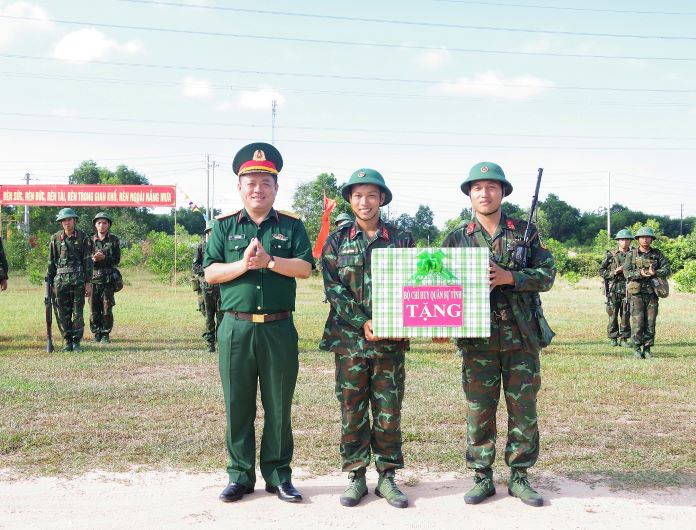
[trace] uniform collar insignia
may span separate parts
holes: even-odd
[[[466,231],[466,235],[471,236],[475,230],[476,226],[476,225],[475,221],[472,220],[467,226]]]
[[[355,225],[355,223],[351,229],[349,236],[351,240],[355,239],[355,238],[357,234],[357,229]]]
[[[506,227],[510,230],[515,230],[516,228],[514,222],[510,218],[506,219]]]
[[[386,227],[382,223],[382,225],[380,228],[380,237],[381,237],[386,241],[390,241],[390,238],[389,233]]]

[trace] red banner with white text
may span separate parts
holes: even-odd
[[[121,207],[163,207],[176,205],[176,187],[172,185],[110,185],[106,184],[92,185],[8,185],[0,184],[0,204],[7,205],[58,206],[98,206]]]

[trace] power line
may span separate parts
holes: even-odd
[[[280,130],[374,133],[383,134],[410,134],[460,136],[487,137],[586,139],[604,140],[608,139],[619,140],[672,141],[694,141],[696,137],[660,136],[641,136],[587,135],[541,134],[515,133],[491,133],[479,131],[428,130],[424,129],[387,129],[311,126],[275,126]],[[92,121],[176,125],[193,125],[223,127],[236,127],[248,129],[266,129],[268,126],[249,123],[238,123],[180,120],[161,120],[138,118],[124,118],[109,116],[61,116],[56,114],[11,112],[0,111],[0,115],[5,116],[58,119],[64,120],[69,119]]]
[[[285,37],[274,35],[265,35],[207,31],[157,27],[112,24],[54,19],[49,22],[60,24],[130,30],[205,36],[239,38],[255,40],[266,40],[280,42],[295,42],[325,45],[325,44],[351,46],[370,47],[389,49],[406,49],[432,51],[439,51],[442,47],[403,44],[316,39],[293,37]],[[516,50],[495,50],[460,48],[446,48],[451,52],[514,55],[550,57],[605,59],[657,60],[662,61],[696,61],[696,57],[668,57],[588,54],[557,53],[549,52],[528,52]],[[6,15],[0,15],[0,18],[15,20],[38,21],[44,22],[47,20],[31,17],[25,17]],[[696,37],[683,37],[687,39],[696,40]],[[578,34],[587,36],[593,34]]]
[[[647,39],[682,40],[696,40],[695,36],[646,35],[628,34],[579,32],[556,30],[522,28],[518,27],[504,27],[469,25],[439,22],[414,21],[361,17],[356,17],[300,12],[294,12],[204,5],[196,5],[179,2],[146,0],[119,0],[123,2],[165,6],[221,11],[251,14],[320,19],[327,20],[412,26],[482,31],[527,33],[572,36]]]
[[[397,78],[355,75],[326,74],[298,72],[253,70],[194,66],[195,65],[171,65],[147,63],[133,63],[118,61],[92,61],[92,63],[119,66],[170,69],[189,71],[201,71],[213,73],[229,73],[251,75],[309,78],[316,79],[326,79],[346,81],[362,81],[419,84],[434,86],[441,85],[455,85],[457,81],[407,78]],[[626,92],[642,92],[692,94],[696,94],[696,88],[669,89],[646,87],[618,87],[596,86],[568,85],[546,84],[542,85],[534,85],[534,88],[561,90]],[[466,86],[487,87],[513,87],[526,88],[530,86],[518,83],[483,83],[471,82]],[[21,55],[17,54],[0,54],[0,57],[15,59],[25,59],[55,61],[61,60],[53,57]],[[12,73],[23,76],[44,75],[50,74],[29,74],[22,72]],[[90,79],[90,77],[84,77],[79,80]]]
[[[664,11],[631,10],[623,9],[610,9],[546,5],[530,4],[523,4],[461,0],[433,0],[445,3],[476,5],[499,7],[508,7],[532,9],[551,10],[578,12],[610,13],[617,14],[663,15],[686,16],[695,16],[696,12]]]

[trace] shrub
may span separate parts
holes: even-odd
[[[168,235],[162,232],[152,232],[148,234],[144,247],[143,253],[146,257],[146,263],[148,267],[160,280],[171,283],[174,278],[174,236]],[[177,229],[179,234],[176,247],[177,253],[176,260],[177,282],[182,284],[188,282],[190,278],[186,272],[190,272],[191,267],[196,248],[200,240],[200,236],[191,236],[179,225]]]
[[[692,293],[696,292],[696,260],[690,260],[685,263],[683,269],[676,273],[673,278],[676,284],[678,291]]]

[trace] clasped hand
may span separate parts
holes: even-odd
[[[266,268],[271,260],[271,256],[265,250],[261,242],[257,238],[253,238],[244,253],[244,259],[247,269],[252,270],[256,270]]]

